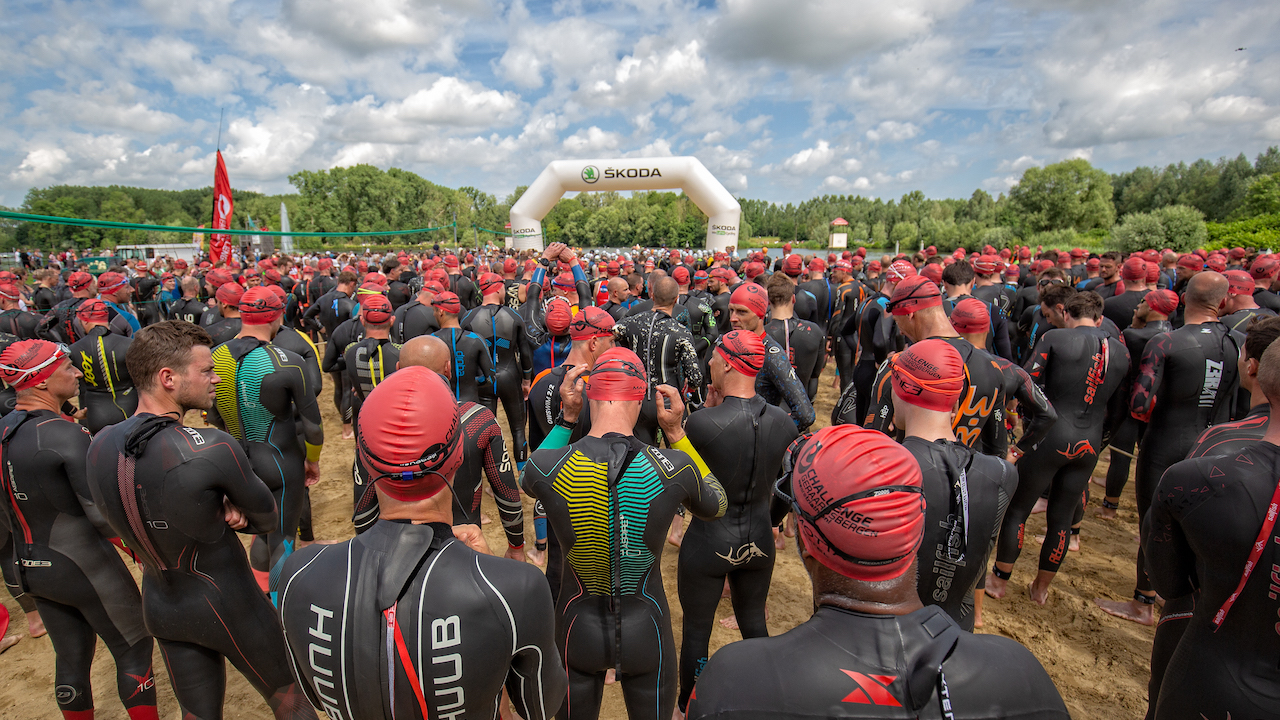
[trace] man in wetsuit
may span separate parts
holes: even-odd
[[[623,318],[634,303],[629,294],[629,289],[625,280],[617,277],[610,277],[605,286],[607,293],[607,301],[599,307],[609,313],[615,321]]]
[[[953,427],[960,442],[985,454],[1006,458],[1008,451],[1008,438],[1004,426],[1000,395],[1005,383],[1004,374],[985,351],[980,350],[958,335],[945,314],[938,286],[922,276],[913,276],[898,283],[886,308],[904,337],[914,342],[932,338],[941,338],[953,346],[960,354],[966,366],[966,386],[956,410]],[[890,434],[894,426],[891,375],[891,368],[887,364],[878,371],[864,426]]]
[[[21,339],[37,339],[37,329],[41,320],[40,316],[22,309],[19,303],[22,298],[22,291],[18,284],[12,283],[0,283],[0,331],[13,335]]]
[[[555,532],[565,548],[565,561],[557,604],[556,636],[570,680],[564,717],[574,720],[598,718],[607,669],[616,669],[631,719],[670,720],[676,705],[676,653],[659,563],[668,523],[678,505],[685,505],[697,516],[709,520],[722,516],[726,508],[725,492],[708,470],[682,430],[683,404],[680,391],[665,384],[658,389],[657,415],[671,450],[661,450],[641,443],[631,434],[650,386],[639,356],[626,348],[614,348],[602,354],[590,372],[589,399],[592,426],[589,436],[567,445],[582,402],[584,366],[571,369],[562,385],[562,420],[525,465],[521,484],[526,493],[542,501]]]
[[[566,299],[559,297],[551,300],[546,306],[541,327],[531,326],[527,327],[533,347],[533,365],[532,374],[534,378],[540,377],[547,371],[563,364],[571,348],[571,339],[569,335],[569,327],[574,316],[573,310]],[[537,442],[530,445],[536,448]]]
[[[1135,309],[1131,321],[1121,334],[1130,356],[1130,368],[1120,392],[1124,398],[1131,397],[1133,385],[1138,373],[1139,363],[1148,342],[1156,335],[1169,332],[1173,329],[1168,319],[1178,306],[1179,297],[1170,290],[1150,290]],[[1112,433],[1109,442],[1110,456],[1105,485],[1105,494],[1100,507],[1095,511],[1097,516],[1104,519],[1114,519],[1119,508],[1120,495],[1128,481],[1134,450],[1147,425],[1127,412]]]
[[[130,281],[134,289],[134,306],[137,310],[137,317],[140,325],[144,327],[160,320],[161,316],[161,309],[159,305],[159,299],[162,281],[153,275],[145,262],[140,262],[137,267],[139,274]]]
[[[343,353],[346,383],[351,389],[352,423],[358,422],[359,412],[370,392],[387,378],[397,368],[401,346],[391,341],[389,332],[393,317],[390,301],[384,296],[376,294],[362,295],[359,316],[364,331],[362,339],[347,345]]]
[[[1197,438],[1208,426],[1230,420],[1232,402],[1236,394],[1240,340],[1218,321],[1218,312],[1228,293],[1228,280],[1217,272],[1202,271],[1189,278],[1184,296],[1184,327],[1152,337],[1144,350],[1130,398],[1130,411],[1135,418],[1148,423],[1138,456],[1135,478],[1135,493],[1140,521],[1145,519],[1157,482],[1169,466],[1185,457]],[[1107,613],[1152,626],[1155,597],[1145,567],[1142,548],[1138,549],[1137,580],[1133,601],[1115,601],[1099,598],[1094,601]]]
[[[877,372],[890,352],[900,350],[904,343],[890,313],[885,309],[898,282],[917,274],[914,268],[909,262],[894,262],[886,271],[878,293],[862,304],[856,319],[846,320],[843,331],[844,342],[857,353],[857,361],[853,371],[853,381],[856,385],[857,416],[860,420],[866,417],[871,401]]]
[[[46,268],[36,272],[35,277],[38,283],[32,294],[30,306],[40,313],[45,315],[57,302],[56,287],[59,277],[58,270],[51,268]]]
[[[352,316],[356,302],[353,297],[358,286],[357,275],[353,272],[345,270],[339,274],[336,285],[315,300],[303,315],[303,321],[311,327],[318,326],[323,329],[325,339],[329,338],[338,325]]]
[[[433,280],[425,283],[413,299],[396,309],[390,337],[395,341],[402,344],[413,338],[434,333],[440,329],[431,302],[436,294],[444,291],[443,286]]]
[[[1148,270],[1146,261],[1135,255],[1124,262],[1119,273],[1123,281],[1124,292],[1105,298],[1103,315],[1115,324],[1122,331],[1129,326],[1133,319],[1134,310],[1145,297],[1149,289],[1146,281]]]
[[[156,699],[151,663],[153,642],[142,621],[142,605],[136,583],[108,538],[115,535],[94,506],[86,477],[86,457],[90,439],[88,432],[60,414],[61,406],[77,393],[79,372],[65,348],[43,340],[29,340],[11,344],[0,356],[0,379],[17,391],[17,406],[0,424],[0,528],[13,535],[10,554],[0,560],[14,569],[20,590],[32,596],[51,638],[56,658],[53,693],[65,720],[90,720],[94,715],[90,673],[97,636],[101,637],[115,660],[118,692],[131,720],[157,720]]]
[[[1254,284],[1252,277],[1246,272],[1241,270],[1231,270],[1225,274],[1229,284],[1229,293],[1225,306],[1221,311],[1221,321],[1228,329],[1241,335],[1245,334],[1255,318],[1276,317],[1275,311],[1258,306],[1253,296]]]
[[[833,267],[832,272],[833,279],[836,284],[834,313],[828,325],[828,343],[834,357],[839,379],[839,388],[842,392],[853,380],[854,348],[844,341],[845,327],[850,322],[855,323],[861,305],[868,298],[870,291],[867,287],[853,277],[853,267],[847,260],[838,260]]]
[[[960,300],[973,296],[972,291],[976,276],[972,267],[967,262],[961,261],[948,266],[942,274],[946,297],[944,311],[948,312]],[[989,354],[1009,359],[1014,357],[1011,349],[1007,319],[998,301],[983,301],[991,317],[991,336],[987,345]]]
[[[764,401],[755,391],[755,378],[764,365],[766,351],[758,334],[736,329],[720,337],[708,366],[711,380],[706,406],[690,415],[684,427],[689,441],[704,459],[712,474],[721,479],[728,502],[724,517],[710,522],[695,518],[690,523],[681,543],[677,576],[680,602],[683,612],[679,707],[684,712],[698,674],[707,661],[714,617],[727,579],[737,623],[743,638],[768,636],[765,609],[776,554],[769,511],[772,491],[786,449],[799,433],[785,411]]]
[[[615,323],[614,332],[617,345],[634,351],[641,359],[651,386],[644,400],[639,422],[634,429],[637,438],[644,443],[656,443],[658,426],[656,408],[658,385],[667,385],[700,399],[703,385],[703,374],[692,336],[688,329],[672,317],[678,294],[678,285],[674,279],[662,276],[653,283],[652,292],[653,310],[630,315]]]
[[[487,386],[491,393],[495,377],[495,370],[490,358],[488,347],[480,336],[461,327],[459,317],[462,311],[462,306],[457,294],[447,291],[435,295],[432,304],[437,322],[441,329],[432,334],[446,343],[453,359],[450,365],[449,381],[454,390],[455,399],[460,402],[480,402],[480,387]]]
[[[195,324],[199,322],[201,316],[208,306],[198,299],[199,287],[199,280],[193,277],[188,276],[182,278],[180,282],[182,297],[169,306],[168,319],[178,320]]]
[[[799,380],[781,345],[765,332],[763,319],[768,309],[768,293],[760,284],[748,282],[742,284],[732,293],[728,307],[731,327],[736,330],[744,330],[759,335],[766,350],[765,364],[756,378],[756,392],[769,404],[781,406],[784,401],[789,409],[789,413],[799,432],[804,432],[814,421],[816,416],[804,385]]]
[[[478,335],[485,343],[494,373],[495,383],[480,387],[480,400],[495,416],[500,399],[511,430],[516,462],[522,464],[527,458],[525,399],[528,394],[532,380],[533,350],[525,324],[519,313],[501,304],[504,285],[499,275],[488,273],[479,277],[478,284],[483,300],[480,306],[466,313],[460,322],[461,327]]]
[[[1182,598],[1196,593],[1193,610],[1158,686],[1153,672],[1150,716],[1160,720],[1209,717],[1276,717],[1280,671],[1274,659],[1280,655],[1280,636],[1275,631],[1276,612],[1274,575],[1280,565],[1280,540],[1276,521],[1280,498],[1280,448],[1280,426],[1269,427],[1262,440],[1229,455],[1211,455],[1176,463],[1162,475],[1142,528],[1142,543],[1153,588],[1166,598]],[[1280,400],[1280,346],[1273,344],[1264,354],[1256,383],[1267,400]]]
[[[1030,588],[1031,599],[1042,606],[1047,600],[1049,586],[1066,555],[1071,534],[1078,534],[1077,507],[1082,503],[1102,442],[1126,411],[1124,395],[1119,392],[1130,365],[1128,350],[1099,327],[1103,301],[1093,292],[1079,292],[1066,302],[1066,327],[1049,331],[1040,339],[1026,369],[1056,409],[1059,417],[1048,436],[1017,461],[1019,484],[1002,525],[994,568],[986,583],[986,593],[996,598],[1003,597],[1014,565],[1022,549],[1026,520],[1047,486],[1049,492],[1045,540],[1040,553],[1039,571]]]
[[[239,304],[245,293],[245,289],[239,284],[235,282],[228,282],[219,286],[215,294],[221,319],[205,327],[216,346],[226,342],[234,338],[240,333],[242,325],[239,308]]]
[[[275,593],[284,559],[294,550],[300,517],[306,505],[303,489],[319,481],[319,458],[325,438],[316,395],[308,385],[308,375],[300,356],[269,343],[283,323],[283,302],[267,288],[259,287],[246,292],[239,305],[243,327],[238,337],[213,349],[213,360],[219,377],[216,403],[208,414],[209,423],[226,430],[242,444],[254,472],[271,491],[279,508],[278,523],[270,531],[258,533],[250,549],[250,562],[261,589]],[[301,417],[305,432],[305,443],[299,443],[294,413]]]
[[[444,257],[443,264],[447,274],[447,284],[446,290],[453,292],[458,298],[464,309],[469,310],[479,305],[482,300],[480,293],[472,280],[461,272],[459,260],[455,254],[449,254]]]
[[[72,297],[57,304],[47,313],[37,331],[41,338],[66,344],[73,343],[83,336],[83,330],[75,316],[74,310],[80,303],[96,294],[95,278],[89,273],[79,271],[70,273],[67,280],[67,287],[72,293]]]
[[[98,297],[107,305],[111,331],[128,337],[141,328],[141,324],[129,305],[129,301],[134,292],[134,288],[124,276],[115,272],[107,272],[98,277]]]
[[[784,276],[775,273],[765,284],[771,308],[771,320],[764,325],[765,331],[784,351],[799,381],[805,388],[810,403],[816,397],[820,375],[826,364],[826,338],[823,329],[813,322],[796,318],[794,311],[796,294],[792,283]]]
[[[916,584],[917,552],[923,540],[926,518],[920,469],[909,451],[882,434],[852,425],[826,427],[791,449],[795,469],[779,483],[781,512],[794,511],[798,515],[800,552],[811,581],[816,611],[811,619],[781,636],[732,642],[715,653],[701,675],[688,709],[688,720],[754,718],[877,717],[1068,718],[1067,710],[1046,672],[1026,647],[1004,637],[965,633],[940,607],[922,607]]]
[[[278,608],[292,653],[292,665],[313,705],[332,718],[496,718],[504,686],[521,718],[547,720],[563,703],[566,679],[555,641],[552,599],[539,570],[489,555],[477,526],[452,528],[455,472],[463,462],[463,420],[449,387],[437,373],[423,367],[405,366],[376,388],[358,426],[357,464],[372,481],[382,516],[369,530],[344,543],[300,549],[286,564]],[[417,344],[439,340],[427,337],[413,340]]]
[[[142,602],[145,627],[158,641],[183,717],[221,718],[225,687],[224,658],[230,660],[268,704],[278,720],[315,718],[291,672],[282,630],[270,601],[254,582],[241,541],[233,531],[266,532],[278,523],[273,493],[255,476],[238,440],[216,429],[185,427],[180,420],[188,411],[212,408],[218,380],[205,331],[187,323],[168,321],[148,326],[135,336],[126,360],[141,397],[137,414],[101,431],[88,451],[89,484],[95,506],[143,565]]]
[[[973,631],[976,617],[974,591],[983,575],[988,553],[998,533],[1000,521],[1019,481],[1012,465],[1002,459],[985,456],[957,441],[950,420],[964,387],[965,366],[959,352],[944,340],[930,339],[916,343],[890,360],[896,423],[900,424],[905,434],[903,445],[920,464],[926,501],[924,539],[917,552],[919,572],[918,591],[922,604],[939,606],[963,629]]]
[[[124,358],[132,338],[109,332],[107,307],[100,299],[90,299],[80,304],[75,311],[87,334],[69,348],[72,361],[81,372],[79,400],[79,407],[86,412],[82,424],[94,435],[106,426],[125,420],[137,410],[138,398]]]

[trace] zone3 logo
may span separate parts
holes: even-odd
[[[842,669],[841,671],[850,677],[858,686],[841,701],[848,703],[901,707],[901,703],[889,693],[887,687],[897,680],[896,676],[878,675],[869,675]]]

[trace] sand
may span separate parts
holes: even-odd
[[[1138,524],[1130,482],[1116,520],[1102,521],[1092,514],[1102,495],[1097,485],[1082,530],[1082,552],[1068,554],[1045,607],[1034,605],[1024,591],[1035,575],[1038,546],[1031,538],[1043,530],[1043,515],[1033,516],[1027,528],[1027,545],[1009,584],[1010,594],[1001,600],[986,599],[985,626],[979,632],[1004,635],[1027,645],[1047,669],[1074,717],[1140,718],[1144,715],[1153,629],[1108,616],[1093,604],[1094,597],[1127,598],[1132,591]],[[47,636],[38,639],[26,638],[0,657],[0,718],[61,720],[53,695],[54,652]],[[322,457],[322,480],[312,491],[315,536],[321,540],[338,540],[352,537],[350,473],[354,442],[341,439],[341,425],[332,403],[326,377],[326,390],[320,395],[327,440]],[[813,602],[807,577],[795,551],[794,540],[788,540],[787,549],[779,553],[768,605],[770,634],[783,633],[810,617]],[[98,720],[128,720],[115,692],[114,664],[100,641],[92,672]],[[251,720],[273,718],[266,704],[233,667],[227,670],[226,718]],[[662,560],[664,581],[671,607],[675,637],[679,643],[682,614],[676,592],[677,547],[666,545]],[[161,718],[178,718],[178,708],[157,649],[155,669]],[[484,497],[484,512],[493,522],[484,527],[492,548],[506,548],[493,499]],[[602,718],[626,718],[619,685],[606,687]],[[827,424],[836,395],[826,377],[816,405],[819,427]],[[14,620],[9,633],[26,634],[21,610],[8,594],[0,593]],[[715,625],[712,637],[712,650],[739,639],[738,634]],[[532,547],[531,501],[526,499],[526,538]],[[733,613],[727,598],[720,603],[717,619]],[[1094,476],[1105,476],[1106,453]]]

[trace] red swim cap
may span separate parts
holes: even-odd
[[[985,334],[990,328],[990,316],[984,303],[976,298],[969,297],[957,302],[950,317],[951,324],[959,334]]]
[[[917,272],[913,265],[909,262],[904,260],[895,260],[886,271],[886,278],[891,282],[899,282],[907,278],[916,276]]]
[[[940,306],[942,302],[941,294],[938,286],[926,277],[918,275],[914,275],[903,280],[897,284],[886,308],[894,315],[904,315],[931,307]]]
[[[1100,269],[1100,258],[1092,258],[1087,260],[1085,264],[1088,271],[1096,271]]]
[[[615,347],[602,354],[597,360],[590,373],[586,391],[588,399],[603,401],[638,401],[644,398],[648,389],[647,377],[643,364],[634,352],[625,348]]]
[[[356,437],[357,460],[382,491],[396,500],[411,502],[434,496],[450,482],[463,459],[463,446],[457,405],[448,384],[436,373],[422,366],[407,366],[391,374],[369,394],[358,418]]]
[[[215,288],[215,290],[225,284],[233,281],[229,273],[220,269],[211,271],[204,276],[207,284]]]
[[[998,258],[993,255],[986,254],[979,257],[973,264],[973,268],[976,273],[982,275],[989,275],[997,272],[997,266]]]
[[[461,305],[459,297],[454,292],[444,291],[436,294],[431,303],[431,305],[446,313],[456,315],[460,314],[461,310]]]
[[[110,294],[118,290],[129,282],[123,275],[113,272],[106,272],[99,276],[98,281],[98,289],[99,293]]]
[[[1179,300],[1177,294],[1170,290],[1154,290],[1147,293],[1144,299],[1150,309],[1158,313],[1166,316],[1170,315],[1176,310]]]
[[[107,323],[109,315],[106,304],[100,299],[95,298],[86,300],[77,307],[76,312],[77,316],[87,322]]]
[[[264,278],[268,283],[277,284],[281,282],[282,276],[278,270],[271,269],[264,272]]]
[[[748,262],[745,267],[745,274],[748,280],[750,280],[763,274],[765,270],[763,263],[753,262]]]
[[[1226,268],[1226,260],[1220,255],[1215,255],[1210,256],[1205,262],[1205,267],[1213,271],[1221,273],[1225,272]]]
[[[808,264],[808,270],[811,272],[821,272],[825,271],[827,266],[825,261],[815,256]]]
[[[31,339],[13,343],[0,354],[0,379],[18,392],[39,384],[50,377],[57,369],[62,358],[68,357],[66,346],[42,340]]]
[[[443,261],[446,267],[456,268],[459,267],[459,261],[456,255],[450,254],[445,256]]]
[[[767,291],[761,285],[751,282],[746,282],[733,291],[730,298],[730,304],[743,306],[749,309],[760,318],[764,317],[769,307]]]
[[[606,266],[606,272],[609,277],[613,277],[619,275],[620,269],[619,263],[615,261],[609,261]]]
[[[690,281],[690,275],[688,269],[682,265],[674,269],[671,276],[679,286],[683,286],[688,285]]]
[[[511,257],[507,257],[503,262],[503,273],[516,273],[518,266],[517,261]]]
[[[846,424],[827,427],[794,442],[790,451],[796,459],[791,475],[793,506],[806,552],[832,571],[857,580],[873,582],[897,578],[909,569],[924,535],[924,500],[920,468],[910,452],[881,432]]]
[[[325,271],[331,269],[333,265],[333,260],[329,258],[323,258],[318,261],[318,269],[321,271]]]
[[[894,394],[905,402],[933,411],[948,412],[953,411],[965,384],[965,366],[958,352],[952,345],[941,339],[929,339],[911,345],[904,351],[895,355],[891,363]]]
[[[2,297],[13,300],[19,300],[22,296],[21,291],[18,286],[11,281],[0,283],[0,297]]]
[[[1147,262],[1141,258],[1135,255],[1126,260],[1121,268],[1121,277],[1124,281],[1131,282],[1145,281],[1147,274]]]
[[[272,292],[283,301],[287,300],[288,294],[281,286],[275,285],[271,285],[266,287]]]
[[[715,349],[724,361],[736,371],[749,377],[756,377],[763,368],[766,354],[766,350],[760,336],[752,332],[741,330],[734,330],[720,337]]]
[[[1242,247],[1234,247],[1229,250],[1228,256],[1232,259],[1237,260],[1243,259],[1247,256],[1247,252]]]
[[[928,263],[921,269],[920,274],[935,284],[941,285],[943,281],[943,268],[941,264],[935,263]]]
[[[215,294],[216,298],[220,304],[234,307],[239,305],[245,292],[244,288],[236,282],[226,282],[219,286]]]
[[[444,292],[444,285],[435,280],[427,280],[423,286],[423,290],[435,294],[439,294]]]
[[[1255,279],[1268,279],[1274,277],[1278,269],[1280,269],[1280,263],[1277,263],[1273,256],[1264,256],[1255,260],[1252,264],[1249,270],[1251,276]]]
[[[791,277],[797,277],[804,272],[805,264],[803,258],[798,254],[793,254],[786,257],[782,265],[782,269],[785,274]]]
[[[477,284],[483,296],[488,295],[501,290],[504,285],[504,281],[502,277],[495,273],[485,273],[479,277]]]
[[[555,298],[546,306],[545,315],[545,325],[552,335],[559,337],[565,335],[568,331],[573,318],[572,308],[564,298]]]
[[[1204,261],[1198,255],[1192,254],[1180,256],[1177,262],[1177,266],[1185,268],[1195,272],[1203,271],[1204,267]]]
[[[1229,294],[1234,295],[1252,295],[1255,288],[1254,280],[1250,274],[1242,270],[1233,270],[1225,272],[1229,285]]]
[[[244,292],[238,304],[241,315],[242,325],[267,325],[279,318],[285,308],[281,299],[267,287],[256,287]],[[224,285],[219,291],[220,296],[228,285]]]
[[[1154,284],[1158,282],[1160,271],[1160,266],[1154,262],[1146,262],[1145,268],[1146,272],[1145,279],[1148,284]]]
[[[391,320],[394,311],[389,300],[384,295],[372,295],[361,299],[361,310],[363,314],[364,321],[372,325],[380,325]]]
[[[80,291],[88,287],[94,280],[93,276],[86,272],[81,271],[77,271],[70,274],[67,281],[69,288],[74,292]]]
[[[573,275],[568,272],[557,274],[552,281],[553,286],[564,291],[576,291],[576,283]]]
[[[575,341],[612,336],[615,323],[613,317],[607,312],[595,306],[588,306],[580,311],[571,321],[569,327],[570,338]]]

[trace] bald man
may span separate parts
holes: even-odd
[[[631,295],[627,281],[619,277],[613,277],[608,280],[606,287],[608,294],[608,300],[600,307],[613,317],[616,322],[626,315],[628,309],[639,301]]]

